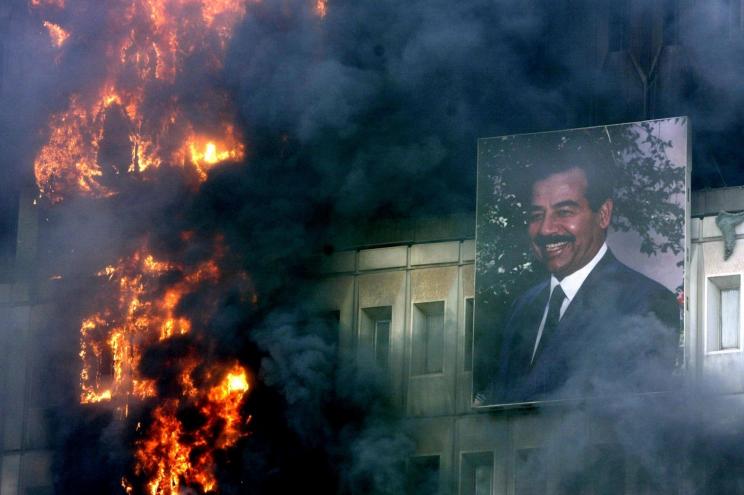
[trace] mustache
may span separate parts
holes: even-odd
[[[568,234],[561,235],[557,235],[545,236],[539,235],[535,238],[533,242],[539,246],[544,247],[548,244],[564,242],[571,242],[575,241],[575,236]]]

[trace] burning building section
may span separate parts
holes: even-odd
[[[105,27],[108,37],[100,54],[97,82],[86,80],[49,119],[46,140],[35,158],[34,169],[40,196],[52,205],[64,202],[68,197],[87,196],[103,202],[138,184],[160,180],[158,171],[167,168],[195,191],[214,165],[244,160],[246,151],[227,93],[216,84],[205,93],[185,95],[182,81],[192,77],[217,77],[233,30],[250,6],[248,0],[133,0],[106,7]],[[236,360],[205,358],[208,343],[191,336],[195,322],[177,310],[184,297],[216,287],[225,277],[247,277],[243,274],[223,274],[220,267],[224,250],[218,237],[214,242],[211,258],[189,265],[153,254],[145,237],[137,249],[96,273],[100,287],[93,312],[80,323],[80,403],[112,408],[119,418],[128,418],[136,407],[148,402],[148,417],[137,423],[130,472],[122,473],[121,486],[126,493],[176,494],[185,486],[206,492],[217,490],[214,450],[227,449],[248,433],[249,414],[242,409],[250,387],[248,370]],[[91,43],[75,30],[76,10],[95,6],[68,0],[30,0],[30,7],[49,34],[49,41],[59,52],[55,62],[65,64],[65,50]],[[142,372],[142,358],[153,345],[185,338],[184,350],[170,366],[178,375],[165,386],[157,371]],[[189,410],[199,418],[185,425],[182,411]],[[187,246],[192,232],[182,232],[181,243]]]

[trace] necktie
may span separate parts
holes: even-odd
[[[556,328],[560,319],[560,309],[562,304],[566,297],[560,285],[557,285],[553,290],[551,294],[545,323],[541,340],[550,335]]]
[[[560,318],[560,309],[562,304],[566,297],[560,285],[557,285],[553,290],[549,298],[548,309],[544,326],[537,346],[534,350],[530,364],[534,365],[536,358],[547,339],[554,331],[558,325]]]

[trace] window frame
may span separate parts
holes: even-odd
[[[740,353],[744,350],[743,346],[744,328],[744,293],[742,290],[742,274],[739,272],[729,272],[705,275],[703,314],[703,349],[704,355],[719,355],[736,353]],[[711,297],[712,290],[717,290],[719,294],[719,301],[716,310],[718,313],[715,317],[719,322],[721,318],[721,312],[720,293],[722,289],[713,279],[727,278],[728,277],[734,277],[738,278],[739,301],[738,322],[738,343],[737,347],[721,348],[722,334],[722,325],[718,324],[712,329],[710,324],[711,316],[709,312],[712,310]],[[718,349],[711,349],[709,344],[711,340],[710,336],[713,331],[717,332],[716,340],[718,343]]]

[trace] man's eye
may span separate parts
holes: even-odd
[[[574,212],[573,211],[572,209],[560,209],[555,213],[560,217],[567,217],[572,216]]]
[[[543,218],[543,214],[539,212],[535,212],[530,214],[530,222],[534,222],[539,221]]]

